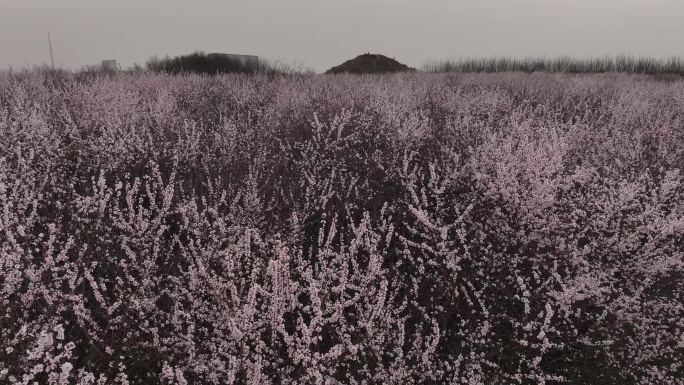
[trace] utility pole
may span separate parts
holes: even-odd
[[[54,60],[53,53],[52,49],[50,36],[50,32],[48,31],[49,44],[50,50],[51,62],[52,68],[54,71]]]

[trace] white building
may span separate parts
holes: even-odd
[[[102,68],[107,71],[117,71],[118,69],[116,60],[103,60],[102,63]]]

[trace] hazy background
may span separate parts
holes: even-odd
[[[0,68],[50,63],[47,30],[51,35],[56,67],[76,68],[114,58],[124,69],[136,63],[143,64],[151,56],[190,54],[195,51],[256,55],[288,62],[302,61],[320,73],[351,58],[366,52],[382,54],[419,69],[427,59],[504,56],[514,57],[571,55],[580,58],[620,54],[655,57],[684,56],[684,0],[674,0],[354,0],[336,1],[314,0],[193,0],[115,0],[0,0]]]

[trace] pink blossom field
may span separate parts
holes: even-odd
[[[0,72],[0,384],[670,384],[684,384],[684,117],[684,81],[616,73],[576,75],[539,73],[350,75],[177,77],[148,73],[87,74],[26,70]]]

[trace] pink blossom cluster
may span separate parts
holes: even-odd
[[[399,74],[388,76],[308,76],[293,78],[235,75],[212,77],[139,74],[90,75],[0,71],[0,384],[562,384],[684,384],[684,185],[680,174],[684,160],[684,81],[660,82],[644,75],[460,74]]]

